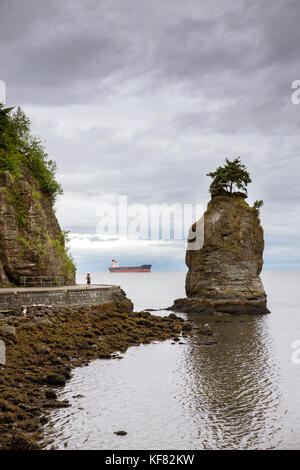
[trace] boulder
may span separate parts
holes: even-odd
[[[46,390],[45,395],[46,398],[49,399],[56,399],[57,397],[57,395],[55,391],[51,390]]]
[[[2,338],[10,340],[15,342],[17,341],[17,337],[16,328],[11,326],[5,325],[4,326],[0,326],[0,339],[2,336]]]
[[[123,436],[127,435],[127,432],[122,430],[120,431],[116,431],[113,433],[119,436]]]
[[[57,386],[63,386],[65,385],[67,380],[65,376],[61,374],[51,374],[47,376],[47,384]]]

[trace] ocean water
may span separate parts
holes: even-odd
[[[198,334],[185,339],[182,345],[169,341],[129,348],[122,360],[96,360],[86,367],[76,369],[71,380],[60,393],[60,399],[68,399],[73,407],[53,411],[47,429],[48,437],[57,448],[82,449],[300,449],[300,364],[293,364],[292,355],[295,351],[292,347],[293,342],[300,339],[300,272],[265,272],[262,276],[268,296],[268,304],[271,314],[263,316],[211,317],[200,315],[182,315],[197,324],[209,323],[215,335],[208,339]],[[171,305],[174,299],[183,296],[185,273],[179,272],[157,273],[153,272],[121,274],[97,273],[92,274],[93,282],[108,284],[119,284],[135,304],[135,311],[149,308],[162,309],[156,314],[167,315],[163,308]],[[127,436],[118,436],[113,433],[119,430],[127,431]],[[78,275],[78,282],[84,282],[84,275]]]

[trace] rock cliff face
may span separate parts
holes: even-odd
[[[186,278],[186,299],[177,299],[171,309],[179,311],[213,313],[222,312],[238,314],[243,313],[269,313],[266,304],[266,296],[262,282],[259,276],[263,265],[263,252],[264,246],[263,231],[258,217],[255,212],[246,202],[242,193],[231,194],[226,193],[212,198],[204,215],[204,221],[198,225],[195,232],[196,223],[192,228],[196,236],[190,240],[186,254],[186,263],[189,269]],[[203,240],[203,246],[195,250],[193,245],[198,241]]]
[[[66,284],[75,284],[75,268],[65,249],[64,235],[59,226],[50,199],[42,192],[38,183],[27,168],[22,168],[22,176],[14,181],[7,170],[0,173],[0,287],[7,286],[14,284],[19,285],[21,276],[38,276],[42,275],[49,276],[60,275],[65,276]]]

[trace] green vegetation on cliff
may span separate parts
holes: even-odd
[[[263,200],[256,200],[251,208],[258,217],[259,217],[260,213],[260,209],[263,205],[264,204]]]
[[[60,229],[53,206],[57,195],[63,192],[55,177],[56,164],[49,159],[39,139],[31,135],[29,120],[20,108],[15,111],[11,108],[4,108],[0,103],[0,286],[6,286],[12,283],[18,286],[23,275],[32,277],[39,276],[63,276],[65,284],[75,284],[75,266],[68,248],[68,239],[65,233]]]
[[[70,252],[70,246],[69,231],[62,231],[59,235],[58,239],[53,240],[52,242],[55,249],[56,254],[59,260],[60,260],[61,270],[59,274],[60,275],[64,276],[67,281],[71,280],[74,274],[74,268],[76,265],[74,260]]]
[[[0,171],[8,171],[14,180],[20,178],[22,165],[28,168],[36,179],[45,195],[49,197],[53,205],[57,195],[62,193],[62,188],[55,178],[56,166],[55,162],[48,159],[48,156],[39,138],[32,136],[30,126],[30,120],[19,107],[14,113],[12,108],[5,108],[0,102]]]

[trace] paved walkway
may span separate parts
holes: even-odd
[[[0,288],[0,295],[2,294],[24,292],[48,291],[50,292],[60,290],[58,291],[76,290],[89,289],[89,290],[102,288],[100,289],[108,289],[112,287],[120,287],[116,285],[98,284],[93,284],[89,287],[88,288],[86,284],[76,284],[78,285],[70,286],[45,287],[20,287],[4,288]]]

